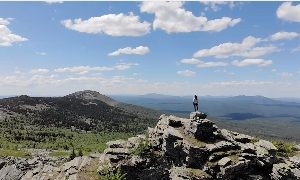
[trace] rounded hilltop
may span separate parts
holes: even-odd
[[[114,106],[118,104],[118,102],[111,98],[100,93],[96,91],[88,90],[84,90],[82,91],[78,91],[70,94],[64,97],[73,97],[78,99],[87,100],[98,100],[103,102],[111,106]]]

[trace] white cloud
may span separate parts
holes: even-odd
[[[81,32],[93,34],[104,33],[111,36],[141,36],[146,34],[150,32],[150,23],[146,22],[147,21],[141,22],[139,16],[135,16],[132,12],[127,15],[122,13],[119,14],[109,14],[97,17],[92,17],[86,20],[79,19],[71,20],[72,19],[63,20],[62,23],[66,28]]]
[[[216,12],[217,11],[221,10],[221,6],[227,5],[231,8],[233,8],[238,5],[242,4],[241,2],[225,1],[200,1],[200,3],[206,5],[207,7],[206,6],[205,11],[208,11],[210,9]]]
[[[54,0],[50,0],[48,1],[44,1],[48,4],[62,4],[64,2],[62,1]]]
[[[278,70],[274,68],[275,69],[270,70],[273,72],[276,72]]]
[[[299,36],[299,33],[293,32],[285,32],[281,31],[283,32],[278,32],[272,35],[271,35],[270,39],[271,41],[286,40],[290,40],[295,38]]]
[[[113,69],[120,70],[125,70],[129,69],[134,66],[138,66],[140,64],[134,63],[119,63],[113,67],[115,68]]]
[[[0,18],[0,46],[11,46],[15,43],[22,42],[28,40],[28,39],[16,34],[13,34],[9,28],[7,27],[10,23],[11,18],[6,19],[2,18]]]
[[[181,76],[188,77],[192,77],[196,75],[196,72],[189,70],[184,70],[182,71],[177,71],[177,74]]]
[[[297,47],[291,50],[293,51],[290,52],[300,52],[300,46]]]
[[[197,64],[201,63],[201,61],[195,58],[190,58],[192,59],[182,59],[180,62],[184,64]]]
[[[293,74],[288,72],[284,72],[280,73],[281,76],[286,78],[291,77],[293,77]]]
[[[197,67],[202,68],[218,67],[223,67],[229,65],[227,63],[223,62],[216,62],[212,61],[210,62],[206,62],[200,61],[202,62],[198,64]]]
[[[192,12],[188,11],[183,8],[183,2],[176,2],[172,1],[166,2],[153,2],[145,1],[140,5],[141,12],[145,12],[154,14],[155,18],[153,22],[153,29],[161,29],[167,32],[167,33],[180,32],[204,31],[213,31],[218,32],[223,30],[229,27],[232,27],[239,23],[242,20],[240,18],[234,19],[227,17],[223,17],[219,19],[208,20],[205,16],[194,16]]]
[[[129,47],[122,48],[108,54],[110,56],[118,56],[122,54],[126,54],[128,55],[132,54],[137,55],[144,55],[150,52],[150,49],[147,47],[143,46],[139,46],[135,48]]]
[[[110,67],[102,66],[92,66],[94,67],[88,66],[80,66],[66,67],[54,69],[55,72],[64,73],[69,73],[86,74],[92,72],[101,72],[117,70],[125,70],[129,69],[134,66],[138,66],[140,64],[134,63],[119,63],[114,66]]]
[[[236,60],[232,61],[232,65],[240,67],[242,67],[254,65],[261,67],[267,66],[272,64],[272,60],[256,59],[245,59],[241,61]]]
[[[277,17],[279,18],[287,21],[300,22],[300,4],[293,6],[292,2],[285,2],[281,4],[277,10]]]
[[[45,52],[35,52],[36,55],[39,55],[44,56],[48,54]]]
[[[269,54],[271,53],[281,51],[275,46],[265,46],[263,47],[255,47],[247,51],[243,52],[237,56],[239,56],[253,58],[265,55],[265,54]]]
[[[47,74],[50,70],[49,69],[41,68],[39,69],[33,69],[29,72],[32,74]]]
[[[242,94],[249,95],[263,95],[269,97],[283,97],[287,94],[295,97],[299,97],[300,85],[298,81],[291,81],[287,82],[287,80],[281,81],[246,80],[238,81],[216,81],[208,80],[201,83],[195,83],[195,81],[191,81],[189,82],[185,80],[181,81],[149,81],[144,79],[122,76],[114,76],[110,77],[94,76],[88,74],[84,75],[73,75],[71,74],[66,76],[59,74],[32,74],[28,73],[24,76],[16,75],[0,76],[0,94],[7,95],[12,95],[26,94],[34,96],[61,96],[81,90],[88,89],[94,90],[107,95],[116,94],[143,94],[151,92],[174,95],[190,95],[196,93],[203,95],[212,95],[219,96],[238,95]]]
[[[260,38],[256,38],[252,36],[247,36],[249,37],[244,38],[242,42],[240,43],[233,43],[229,42],[218,45],[213,47],[209,49],[202,49],[197,51],[193,56],[196,57],[204,57],[213,56],[217,58],[226,58],[231,56],[252,57],[257,57],[270,53],[277,51],[278,51],[278,48],[274,46],[270,46],[256,47],[254,46],[262,40]]]
[[[213,61],[207,62],[202,61],[195,58],[190,58],[192,59],[182,59],[180,62],[184,64],[190,64],[195,65],[200,68],[205,68],[216,67],[220,67],[227,66],[228,64],[224,62]]]

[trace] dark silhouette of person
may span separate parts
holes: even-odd
[[[193,99],[193,104],[195,111],[198,111],[198,99],[196,95],[195,95]]]

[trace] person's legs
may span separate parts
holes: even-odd
[[[196,103],[193,103],[193,105],[196,112]]]
[[[196,103],[196,108],[198,112],[198,103]]]

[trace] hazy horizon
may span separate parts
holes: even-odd
[[[5,95],[56,96],[66,95],[84,89],[91,89],[107,95],[130,94],[141,94],[154,93],[184,96],[193,94],[217,96],[258,95],[274,98],[287,97],[293,97],[300,98],[300,63],[299,59],[300,49],[300,2],[161,2],[68,2],[56,1],[51,3],[47,2],[0,2],[0,94]]]
[[[178,95],[174,94],[167,94],[155,93],[151,92],[143,94],[105,94],[98,91],[96,91],[103,95],[110,96],[142,96],[154,94],[157,95],[167,96],[182,97],[186,97],[190,96],[192,98],[195,94]],[[245,96],[249,97],[254,96],[260,96],[273,99],[287,99],[291,98],[300,99],[300,97],[293,97],[289,96],[281,97],[274,97],[259,95],[248,95],[244,94],[230,95],[208,95],[210,94],[205,95],[197,94],[197,96],[202,97],[210,97],[208,96],[215,97],[220,97],[220,98],[224,97],[228,97]],[[44,94],[46,95],[39,94],[41,95],[28,94],[24,94],[6,95],[1,95],[0,93],[0,98],[13,97],[17,96],[26,95],[33,97],[60,97],[68,95],[78,91],[74,91],[67,94],[55,95],[50,95]],[[84,90],[79,90],[82,91],[86,91]],[[93,90],[91,91],[95,91],[97,90]]]

